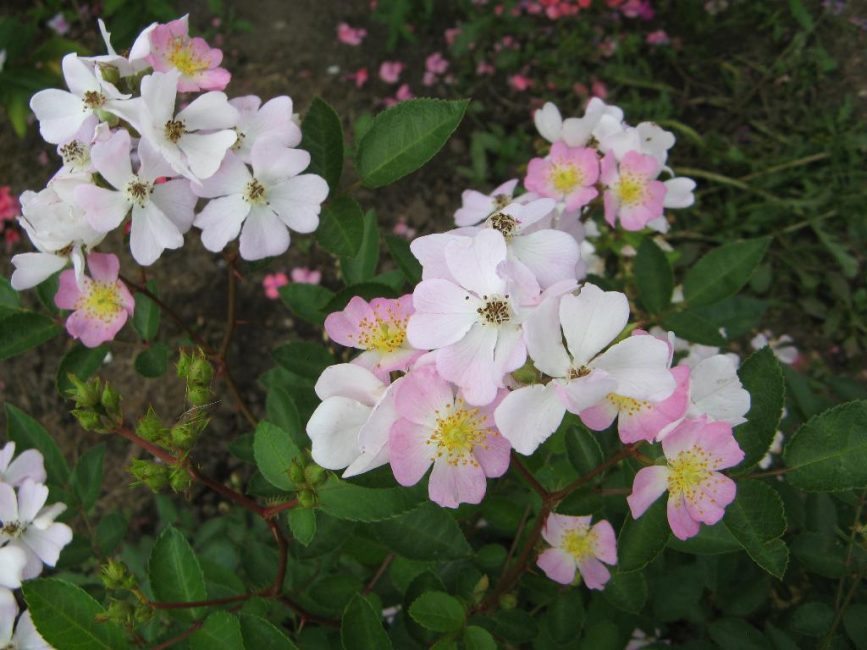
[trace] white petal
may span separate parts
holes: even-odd
[[[669,355],[669,347],[667,343],[651,336],[630,336],[613,346],[594,361],[592,367],[606,370],[617,382],[616,393],[630,398],[655,402],[664,400],[672,394],[675,388],[675,381],[668,369]]]
[[[571,365],[571,361],[563,343],[559,315],[560,295],[547,296],[537,307],[529,311],[525,317],[523,323],[524,337],[529,355],[538,369],[552,377],[565,377]]]
[[[572,236],[567,233],[555,230],[543,230],[524,236],[517,236],[512,239],[510,248],[513,255],[530,269],[534,274],[541,288],[546,288],[561,280],[572,279],[576,278],[576,267],[580,257],[578,244]]]
[[[40,123],[40,133],[45,141],[54,144],[59,144],[70,140],[82,126],[86,119],[96,120],[90,111],[86,110],[81,99],[71,93],[57,89],[46,89],[37,93],[31,98],[30,106]]]
[[[669,208],[685,208],[691,206],[694,202],[694,198],[693,191],[697,185],[692,179],[684,177],[678,177],[664,181],[666,192],[664,199],[664,207]]]
[[[242,224],[250,210],[250,206],[239,193],[212,199],[195,218],[194,225],[202,230],[201,240],[206,249],[213,252],[221,252],[229,242],[237,238]]]
[[[22,574],[27,561],[26,553],[16,546],[7,546],[0,549],[0,588],[0,594],[7,589],[16,589],[21,586]]]
[[[560,112],[556,106],[551,102],[547,102],[542,108],[537,110],[534,115],[534,123],[540,135],[549,142],[553,143],[560,139],[563,122]]]
[[[479,305],[479,301],[455,284],[446,280],[434,279],[423,281],[417,285],[413,294],[413,303],[415,312],[409,319],[407,329],[407,339],[414,348],[427,350],[436,349],[459,341],[478,319],[476,311]]]
[[[344,468],[351,464],[360,454],[357,444],[358,431],[370,415],[371,408],[349,398],[336,396],[325,400],[317,407],[307,424],[307,433],[312,442],[312,457],[315,462],[325,468],[334,470]]]
[[[372,407],[380,400],[386,389],[385,384],[366,368],[354,363],[344,363],[330,366],[325,369],[316,382],[315,391],[318,397],[322,400],[335,396],[342,396]]]
[[[178,142],[178,146],[186,156],[191,171],[197,179],[205,179],[211,176],[218,170],[227,151],[235,142],[237,135],[233,130],[223,130],[204,135],[196,133],[185,133]]]
[[[87,91],[100,91],[100,84],[90,68],[73,52],[64,56],[62,63],[62,67],[64,79],[71,92],[80,97]]]
[[[495,410],[494,417],[499,431],[512,445],[515,450],[524,455],[529,455],[557,429],[565,414],[565,408],[559,399],[551,384],[545,385],[536,384],[518,389],[507,395]]]
[[[239,115],[238,111],[229,103],[225,92],[211,91],[199,96],[186,107],[177,114],[177,119],[185,123],[187,130],[207,130],[230,129],[236,125]]]
[[[243,259],[250,260],[256,260],[279,255],[283,253],[288,249],[290,242],[290,236],[287,228],[270,209],[257,206],[251,209],[243,226],[240,239],[240,252]]]
[[[727,355],[715,355],[700,362],[692,369],[690,377],[690,404],[687,414],[688,418],[706,415],[715,420],[725,421],[735,426],[745,421],[744,417],[750,408],[750,394],[743,388],[737,375],[737,367]]]
[[[247,185],[252,179],[249,169],[243,162],[240,157],[230,150],[223,160],[217,172],[192,188],[197,195],[203,198],[211,198],[233,194],[242,195]]]
[[[328,186],[325,180],[316,174],[303,174],[267,188],[267,194],[270,205],[284,223],[293,230],[300,233],[311,233],[318,227],[321,205],[328,194]]]
[[[254,171],[254,176],[266,185],[274,185],[288,178],[296,176],[309,166],[311,158],[307,151],[299,149],[291,149],[284,146],[278,141],[263,138],[255,143],[251,152],[251,158]]]
[[[597,354],[621,332],[627,323],[629,315],[628,300],[623,293],[612,291],[606,292],[591,284],[585,284],[577,297],[573,295],[564,295],[560,303],[560,319],[568,348],[576,364],[584,365]]]
[[[123,190],[132,177],[132,170],[130,157],[131,145],[129,133],[122,129],[115,132],[108,140],[95,144],[91,149],[91,159],[96,170],[117,190]]]
[[[148,181],[152,181],[160,177],[170,177],[174,176],[176,172],[164,157],[161,151],[154,146],[148,139],[140,139],[137,151],[141,164],[139,168],[138,175],[142,178]]]
[[[194,210],[197,199],[190,186],[188,179],[178,178],[155,186],[151,198],[152,202],[170,219],[180,233],[186,233],[192,225],[194,217]]]
[[[582,147],[587,143],[591,136],[594,123],[583,118],[568,118],[563,122],[562,129],[562,140],[570,147]]]
[[[492,229],[484,229],[471,238],[455,238],[445,246],[445,258],[450,272],[460,285],[475,292],[480,296],[487,295],[499,295],[504,291],[505,283],[497,272],[498,265],[506,259],[507,251],[505,240],[500,232]]]
[[[153,202],[149,202],[144,208],[134,207],[133,212],[130,237],[130,249],[135,260],[143,266],[149,266],[157,260],[165,249],[177,249],[183,245],[183,237],[175,225]]]
[[[18,613],[18,608],[16,599],[12,592],[7,587],[0,589],[0,643],[4,644],[3,647],[8,647],[8,643],[12,639],[12,635],[16,617]],[[5,584],[0,575],[0,585]],[[14,588],[20,587],[20,577],[18,583]],[[0,558],[0,567],[5,563]],[[5,549],[0,549],[1,554]]]
[[[11,278],[11,285],[17,292],[36,286],[67,265],[67,261],[65,257],[47,253],[24,253],[13,256],[11,261],[15,269]]]
[[[148,110],[150,121],[157,128],[163,128],[166,122],[173,118],[179,72],[175,69],[165,72],[154,72],[144,77],[141,82],[141,97]]]

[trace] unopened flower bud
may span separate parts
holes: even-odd
[[[136,459],[132,461],[130,468],[130,473],[137,479],[136,483],[144,485],[154,492],[157,492],[166,487],[169,481],[169,468],[163,465],[147,460]]]
[[[70,399],[74,400],[78,408],[94,408],[100,401],[100,389],[99,380],[95,378],[85,382],[72,373],[66,375],[73,386],[67,391],[67,395]]]
[[[483,574],[476,584],[473,590],[473,601],[476,603],[480,603],[490,586],[490,579],[487,574]]]
[[[514,609],[517,605],[517,598],[514,593],[508,593],[500,596],[499,601],[500,608],[504,610],[509,610]]]
[[[187,395],[187,401],[193,406],[197,406],[199,407],[207,405],[212,399],[212,392],[208,387],[195,385],[188,386]]]
[[[305,468],[299,463],[293,460],[289,467],[287,471],[289,478],[294,484],[299,484],[304,482],[305,478]]]
[[[137,435],[151,442],[157,442],[165,438],[166,431],[159,419],[153,408],[149,406],[146,414],[140,418],[136,426],[136,431]]]
[[[177,424],[171,428],[170,435],[171,446],[186,450],[191,448],[195,443],[198,436],[198,431],[193,423],[186,423],[182,424]]]
[[[179,466],[172,469],[169,478],[169,483],[173,491],[180,493],[189,489],[192,483],[192,479],[186,470],[182,467]]]
[[[308,489],[304,489],[298,493],[298,501],[301,506],[305,508],[313,508],[316,504],[316,496],[314,492]]]
[[[325,480],[326,474],[325,468],[314,464],[310,464],[304,470],[304,477],[307,483],[313,486],[319,485]]]
[[[118,600],[112,600],[107,606],[105,612],[97,615],[97,620],[104,621],[110,621],[122,626],[126,626],[131,622],[133,614],[133,606],[130,602]]]
[[[120,80],[120,76],[118,68],[113,65],[105,63],[97,63],[102,78],[106,81],[116,86]]]
[[[101,580],[106,589],[113,590],[130,589],[134,588],[136,583],[135,578],[129,571],[126,565],[121,561],[113,559],[109,559],[102,567],[101,572]]]
[[[190,365],[188,377],[190,382],[196,384],[204,386],[209,385],[213,376],[213,367],[204,356],[196,356],[192,361]]]
[[[100,428],[101,416],[93,410],[87,409],[74,409],[71,413],[78,421],[82,428],[88,431],[94,431]]]
[[[133,619],[136,624],[141,624],[150,620],[154,614],[154,609],[145,604],[139,603],[141,604],[136,605],[133,614]]]
[[[111,387],[108,383],[106,383],[101,394],[100,402],[105,412],[111,415],[119,415],[119,407],[121,398],[118,392]]]
[[[190,355],[185,351],[181,349],[179,359],[177,363],[177,376],[180,378],[186,379],[189,374],[191,359]]]

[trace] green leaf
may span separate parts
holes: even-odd
[[[161,533],[154,544],[148,562],[148,575],[151,588],[157,601],[166,602],[193,602],[205,600],[207,595],[203,573],[196,556],[183,534],[172,526],[168,526]],[[192,621],[202,617],[205,611],[202,607],[166,610],[174,617],[186,621]]]
[[[780,365],[769,346],[765,346],[746,359],[739,369],[738,374],[742,384],[751,396],[750,410],[747,414],[747,422],[736,427],[734,433],[737,442],[745,453],[745,457],[739,467],[746,468],[758,463],[767,452],[771,445],[779,423],[785,403],[785,385]]]
[[[410,607],[409,613],[413,620],[426,629],[436,632],[446,633],[458,631],[463,627],[466,615],[464,607],[456,598],[444,592],[432,591],[423,594],[414,601]]]
[[[7,402],[5,406],[8,438],[15,442],[19,451],[30,448],[36,448],[44,457],[46,470],[50,481],[63,484],[69,480],[70,470],[54,439],[39,423],[19,409]]]
[[[603,596],[610,604],[618,609],[631,613],[636,614],[642,610],[647,599],[648,591],[647,583],[644,574],[640,572],[614,573],[603,591]]]
[[[689,311],[709,322],[724,329],[727,339],[732,340],[744,336],[756,329],[767,309],[768,305],[767,301],[746,296],[736,295],[713,304],[694,308]]]
[[[426,499],[426,491],[422,486],[415,488],[396,487],[392,488],[371,488],[359,486],[340,479],[332,475],[317,492],[320,507],[323,511],[336,518],[352,521],[373,522],[393,518],[412,510]]]
[[[134,366],[137,372],[144,377],[149,378],[155,378],[160,377],[165,373],[168,368],[168,360],[170,352],[170,348],[165,344],[161,342],[155,342],[136,356]]]
[[[245,645],[241,630],[241,624],[237,616],[224,611],[215,611],[209,615],[202,626],[190,636],[189,641],[190,650],[245,650]]]
[[[355,256],[341,257],[340,262],[340,268],[345,280],[348,285],[359,284],[371,280],[375,274],[379,261],[379,232],[375,212],[368,210],[363,217],[364,230],[360,248]]]
[[[20,295],[16,290],[12,288],[10,281],[7,278],[0,276],[0,319],[12,313],[19,311],[21,306]]]
[[[594,434],[587,429],[582,423],[570,428],[566,433],[565,439],[568,458],[573,467],[582,475],[588,473],[600,464],[603,459],[603,452]]]
[[[82,589],[62,580],[51,578],[43,578],[23,583],[23,594],[34,623],[41,636],[52,646],[64,650],[121,650],[129,647],[123,631],[116,623],[97,621],[97,617],[105,613],[104,607]]]
[[[133,327],[139,335],[144,341],[150,341],[155,337],[158,331],[160,322],[161,311],[158,305],[152,299],[142,292],[136,292],[134,296],[135,304],[135,308],[132,320]],[[155,294],[156,291],[156,285],[152,280],[148,284],[148,289]]]
[[[279,386],[271,386],[266,397],[266,414],[269,421],[288,433],[298,447],[306,445],[309,441],[304,430],[301,418],[296,404],[288,392]]]
[[[801,604],[792,614],[788,626],[797,633],[812,637],[822,637],[829,631],[836,613],[829,603],[813,601]]]
[[[104,555],[109,555],[114,552],[125,536],[128,527],[128,523],[124,515],[117,512],[113,512],[106,515],[102,518],[96,528],[96,541],[101,551]]]
[[[586,615],[582,598],[581,591],[577,589],[571,589],[560,594],[549,606],[545,619],[547,630],[551,637],[559,643],[567,643],[579,635],[584,624]]]
[[[854,603],[847,609],[843,619],[844,628],[848,636],[853,642],[857,650],[867,650],[867,604],[859,603]]]
[[[770,236],[725,244],[707,253],[690,268],[683,281],[685,301],[691,306],[707,305],[721,300],[737,293],[748,281],[753,271],[761,261],[771,241]]]
[[[327,314],[325,307],[334,296],[334,292],[319,285],[300,283],[290,283],[279,288],[278,292],[283,303],[298,317],[312,324],[321,326]]]
[[[54,315],[60,315],[60,310],[56,305],[54,300],[59,288],[59,278],[62,272],[58,271],[36,286],[35,290],[38,300],[47,311]]]
[[[289,469],[292,462],[300,453],[288,432],[264,420],[256,428],[253,446],[254,456],[257,467],[269,483],[282,490],[287,491],[294,489],[294,484],[289,478]]]
[[[324,208],[316,234],[317,241],[323,248],[334,255],[350,257],[356,256],[360,248],[364,233],[363,211],[356,200],[346,196],[342,196],[327,204]]]
[[[724,618],[714,621],[708,628],[708,633],[713,641],[723,650],[771,650],[772,646],[759,630],[745,621],[732,618]]]
[[[666,545],[671,536],[666,511],[666,499],[658,499],[638,520],[627,517],[620,532],[617,545],[618,551],[618,572],[623,573],[628,573],[642,569],[656,558]]]
[[[332,193],[336,191],[342,173],[344,152],[344,139],[342,126],[338,115],[328,103],[317,97],[313,101],[302,123],[303,140],[300,146],[311,154],[311,162],[306,172],[320,175],[326,180]]]
[[[668,547],[680,552],[698,555],[715,555],[742,551],[742,546],[726,527],[722,521],[712,526],[702,525],[698,534],[686,540],[680,540],[672,536],[667,543]]]
[[[788,0],[788,2],[792,15],[803,29],[808,32],[811,32],[814,28],[814,21],[801,0]]]
[[[369,601],[359,594],[355,594],[345,608],[341,621],[341,638],[343,650],[367,650],[393,647],[391,641],[383,627],[380,613],[373,608]]]
[[[101,366],[108,352],[108,347],[104,345],[93,348],[86,347],[80,343],[76,343],[62,358],[57,371],[56,384],[58,392],[64,396],[68,390],[73,387],[67,375],[72,374],[81,380],[85,380],[92,376]]]
[[[783,457],[786,466],[791,469],[785,476],[790,485],[809,491],[838,491],[867,487],[867,399],[839,405],[810,419],[790,438],[784,450]]]
[[[283,631],[267,620],[258,616],[248,613],[241,613],[240,617],[241,629],[245,648],[252,650],[298,650],[296,645],[289,639]]]
[[[743,480],[738,482],[736,500],[728,506],[723,521],[726,527],[739,542],[756,563],[777,578],[782,579],[788,563],[788,549],[783,541],[778,538],[786,531],[785,513],[781,498],[773,488],[761,482],[752,480]]]
[[[335,363],[334,358],[329,350],[320,344],[306,341],[295,341],[279,347],[273,351],[273,357],[276,362],[288,370],[302,377],[315,381],[325,368]]]
[[[719,327],[695,311],[687,309],[683,309],[669,314],[662,319],[662,327],[672,331],[679,337],[692,342],[706,345],[719,346],[725,345],[726,341],[720,332]]]
[[[396,518],[381,521],[370,526],[375,536],[390,549],[409,559],[424,560],[437,560],[458,559],[467,557],[472,550],[458,525],[448,511],[427,501],[420,506]]]
[[[468,105],[468,100],[445,100],[422,98],[403,102],[378,114],[358,146],[357,166],[364,185],[371,188],[387,185],[418,169],[433,157],[442,147],[460,123]]]
[[[93,507],[100,496],[103,478],[103,466],[106,447],[105,443],[101,443],[86,451],[79,459],[72,474],[71,483],[84,510],[88,511]]]
[[[414,285],[421,281],[422,277],[422,268],[420,263],[412,253],[410,247],[410,243],[405,239],[396,235],[386,234],[385,239],[386,245],[393,260],[404,275],[409,283]]]
[[[674,278],[671,266],[665,254],[651,238],[645,238],[639,246],[634,263],[634,275],[639,297],[642,303],[651,314],[659,314],[670,305],[674,284]]]
[[[316,532],[316,514],[315,510],[301,507],[296,507],[288,511],[287,518],[292,536],[296,541],[304,546],[308,546],[315,536]]]
[[[493,636],[485,628],[473,625],[465,627],[462,637],[465,650],[497,650],[497,644]]]
[[[43,343],[55,337],[61,332],[61,328],[55,324],[53,320],[41,314],[26,311],[11,314],[0,320],[0,360],[11,358]]]

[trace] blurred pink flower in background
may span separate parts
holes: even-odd
[[[600,99],[605,100],[608,96],[608,91],[607,87],[605,83],[599,80],[594,79],[591,84],[591,91],[592,95]]]
[[[379,77],[385,82],[391,84],[396,83],[405,67],[404,63],[397,61],[385,61],[380,65],[379,72]]]
[[[489,63],[485,61],[481,61],[477,64],[476,71],[477,75],[492,75],[496,72],[494,66]]]
[[[59,12],[46,23],[48,27],[58,35],[62,36],[69,32],[70,26],[62,12]]]
[[[311,284],[318,285],[321,280],[321,272],[307,267],[294,267],[290,273],[291,280],[296,283],[305,284]]]
[[[657,30],[647,34],[645,38],[646,43],[653,45],[665,45],[670,43],[670,39],[667,33],[663,30]]]
[[[444,31],[444,38],[448,46],[452,46],[458,37],[461,33],[461,27],[455,27],[453,28],[449,28]]]
[[[0,229],[3,225],[2,222],[14,220],[20,213],[20,205],[16,196],[12,195],[10,186],[0,186]]]
[[[512,88],[520,92],[525,91],[532,87],[534,83],[532,79],[522,74],[516,74],[509,77],[508,82]]]
[[[356,71],[345,76],[345,79],[351,81],[355,84],[357,88],[361,88],[367,83],[369,76],[367,68],[362,67]]]
[[[427,57],[425,63],[426,71],[436,75],[442,74],[446,72],[449,66],[449,62],[442,56],[440,52],[434,52]]]
[[[405,216],[400,216],[393,227],[392,232],[397,235],[410,240],[414,238],[416,234],[416,230],[408,225]]]
[[[338,23],[337,32],[337,37],[340,42],[347,45],[356,46],[360,45],[366,36],[367,34],[367,30],[363,28],[353,28],[345,22]]]
[[[279,298],[279,288],[288,284],[289,280],[285,273],[280,272],[272,274],[267,274],[263,279],[262,283],[266,297],[272,300],[275,300]]]

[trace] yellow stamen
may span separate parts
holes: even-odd
[[[616,187],[616,191],[621,203],[625,205],[634,205],[644,201],[646,192],[646,184],[642,178],[629,174],[621,176]]]
[[[426,443],[434,447],[434,455],[431,460],[445,457],[448,463],[455,466],[479,466],[472,452],[476,447],[487,448],[487,439],[489,435],[495,434],[494,430],[485,427],[485,418],[480,412],[478,408],[469,408],[465,406],[463,400],[458,399],[443,412],[437,412],[436,428]]]
[[[385,309],[385,317],[375,311],[372,317],[365,318],[358,323],[359,331],[358,336],[352,336],[360,348],[385,353],[394,352],[402,347],[406,338],[407,318],[400,316],[392,305]]]
[[[668,486],[669,492],[674,496],[681,494],[689,501],[694,502],[701,485],[713,476],[709,464],[711,457],[707,452],[696,446],[681,452],[673,459],[668,462],[669,467]]]
[[[180,38],[175,40],[172,50],[168,57],[169,61],[185,76],[190,76],[198,72],[208,69],[209,62],[196,56],[189,41],[185,39]]]
[[[123,310],[123,303],[117,282],[98,282],[85,277],[81,295],[76,305],[76,310],[83,310],[88,318],[101,320],[108,323],[115,319],[119,312]]]
[[[561,543],[561,548],[574,557],[576,561],[580,561],[595,555],[596,535],[588,526],[580,526],[564,532]]]
[[[583,185],[583,174],[575,165],[569,164],[554,164],[549,173],[550,182],[559,193],[568,194],[578,185]]]
[[[638,400],[613,393],[609,393],[606,398],[617,410],[629,416],[634,416],[643,411],[650,410],[652,406],[650,402]]]

